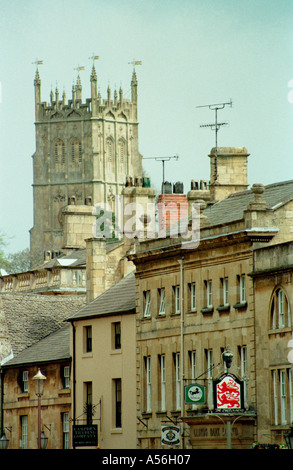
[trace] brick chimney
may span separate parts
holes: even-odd
[[[158,213],[158,230],[161,231],[168,228],[173,225],[175,226],[183,217],[188,217],[188,201],[186,196],[183,192],[183,183],[178,182],[173,185],[173,191],[171,183],[165,182],[162,186],[162,194],[160,194],[157,201]],[[178,231],[179,233],[179,226]]]

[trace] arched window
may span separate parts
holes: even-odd
[[[270,313],[271,325],[270,325],[272,329],[280,329],[288,327],[291,327],[291,319],[290,308],[289,304],[288,299],[284,291],[281,287],[277,287],[273,293],[270,306]]]
[[[65,146],[64,142],[60,139],[57,139],[54,144],[54,150],[55,160],[55,164],[64,164],[65,162]]]
[[[71,151],[71,160],[72,164],[77,164],[81,163],[82,159],[82,146],[80,140],[77,138],[73,138],[70,143]]]
[[[124,139],[122,138],[120,138],[118,142],[118,154],[120,171],[125,172],[126,166],[126,160],[127,156],[126,153],[126,143]]]
[[[114,148],[114,143],[112,138],[110,137],[109,136],[106,140],[106,159],[108,166],[110,172],[114,172],[115,168]]]

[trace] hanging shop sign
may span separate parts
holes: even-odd
[[[190,404],[205,403],[206,401],[206,391],[205,386],[200,385],[196,384],[190,384],[192,385],[185,386],[185,402],[186,404]]]
[[[214,380],[214,407],[216,412],[244,411],[243,381],[240,381],[237,377],[230,373],[225,373],[220,377],[216,380]]]
[[[180,443],[180,426],[162,425],[161,432],[161,444],[168,445],[172,446],[181,444]]]
[[[98,426],[96,425],[73,425],[73,445],[74,447],[83,446],[97,446],[98,442]]]

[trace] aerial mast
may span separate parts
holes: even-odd
[[[215,131],[215,152],[216,150],[215,159],[215,180],[216,182],[218,175],[217,164],[217,160],[218,138],[218,132],[221,127],[229,124],[226,122],[218,122],[218,111],[224,108],[228,105],[228,106],[232,107],[232,101],[231,98],[229,102],[220,103],[216,104],[209,104],[205,105],[197,106],[197,108],[202,108],[206,107],[215,112],[215,122],[211,124],[204,124],[199,126],[202,127],[208,127]]]

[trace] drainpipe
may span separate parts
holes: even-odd
[[[1,397],[1,418],[0,431],[1,429],[0,436],[1,437],[2,437],[4,433],[4,372],[0,365],[0,379]]]
[[[180,344],[181,344],[180,360],[181,378],[181,415],[184,416],[184,376],[185,378],[184,369],[184,296],[183,292],[184,286],[184,268],[183,264],[184,260],[184,256],[182,259],[178,261],[180,265],[180,303],[181,321],[180,332],[181,340]],[[182,421],[182,447],[184,450],[184,424]]]
[[[76,416],[76,330],[73,320],[71,323],[73,331],[73,359],[72,363],[73,373],[73,401],[72,399],[73,405],[73,423],[75,426]]]

